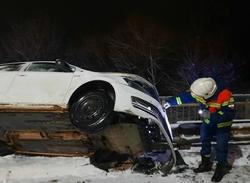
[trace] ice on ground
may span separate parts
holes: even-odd
[[[135,183],[167,183],[165,182],[174,183],[203,183],[210,182],[213,172],[213,171],[206,173],[197,174],[193,173],[192,168],[196,167],[200,159],[199,153],[200,147],[194,147],[189,150],[180,151],[184,159],[190,168],[181,173],[173,173],[163,177],[161,174],[149,175],[134,173],[131,170],[106,172],[99,169],[90,164],[88,158],[78,157],[69,158],[61,157],[34,157],[10,155],[0,158],[0,183],[75,183],[128,183],[126,182]],[[250,145],[243,146],[230,146],[229,161],[234,164],[231,173],[225,176],[222,182],[233,183],[239,183],[250,182]]]

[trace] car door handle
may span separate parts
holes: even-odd
[[[19,76],[23,77],[28,75],[24,74],[20,74]]]

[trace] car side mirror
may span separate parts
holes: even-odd
[[[73,72],[75,72],[76,68],[71,66],[69,63],[61,59],[56,59],[56,64],[68,69],[72,71]]]
[[[74,72],[76,71],[76,68],[75,67],[71,67],[71,71]]]

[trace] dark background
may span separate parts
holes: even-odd
[[[160,1],[60,1],[34,1],[15,1],[1,2],[0,11],[0,63],[31,60],[53,60],[60,58],[87,69],[98,71],[109,71],[128,72],[141,75],[156,85],[161,95],[171,95],[186,89],[191,82],[198,77],[211,76],[216,78],[221,83],[231,88],[236,93],[249,93],[250,89],[249,80],[249,47],[250,35],[249,7],[245,1],[188,0]]]

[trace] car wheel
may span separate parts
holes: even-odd
[[[70,108],[70,113],[71,121],[75,126],[83,131],[90,133],[94,133],[99,131],[107,126],[111,123],[113,114],[114,102],[108,94],[108,93],[103,90],[99,90],[101,91],[93,91],[85,93],[84,95],[77,98],[73,103]]]

